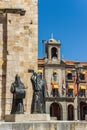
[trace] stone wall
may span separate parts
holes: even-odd
[[[0,10],[0,119],[3,119],[6,114],[10,114],[11,110],[12,102],[12,95],[10,91],[11,83],[14,82],[15,78],[15,76],[17,73],[20,77],[25,86],[26,90],[26,97],[24,100],[24,107],[25,113],[30,113],[32,97],[32,87],[30,79],[31,75],[31,73],[28,73],[28,69],[33,69],[36,71],[37,71],[37,67],[38,51],[38,44],[37,46],[38,40],[38,16],[37,0],[0,0],[0,9],[9,9],[10,11],[5,12],[7,11],[2,12],[2,10]],[[20,9],[25,10],[25,14],[23,15],[21,15],[17,12],[12,12],[11,8],[12,9],[15,10]]]
[[[58,122],[60,121],[49,121],[51,122],[45,121],[32,121],[34,122],[30,121],[32,122],[27,123],[29,122],[25,123],[21,122],[23,123],[13,123],[9,122],[11,123],[7,122],[6,123],[2,122],[0,124],[0,130],[87,130],[87,122],[83,122],[85,121],[81,122],[80,121],[74,122],[70,122],[66,121],[60,122],[62,121]]]

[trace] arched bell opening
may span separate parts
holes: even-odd
[[[51,50],[51,59],[58,59],[58,52],[56,47],[53,47]]]

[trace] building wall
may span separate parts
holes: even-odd
[[[83,68],[83,72],[85,76],[85,80],[80,80],[79,78],[79,88],[78,86],[79,91],[77,91],[77,87],[76,80],[75,82],[76,77],[72,77],[72,80],[67,79],[68,83],[68,85],[66,88],[66,80],[67,74],[68,72],[73,70],[74,66],[73,65],[75,64],[72,64],[74,62],[72,61],[71,66],[68,62],[67,67],[62,64],[58,65],[60,64],[52,64],[54,63],[48,64],[50,63],[46,64],[45,63],[45,67],[42,66],[45,70],[45,78],[47,82],[49,97],[46,97],[47,101],[46,99],[46,113],[49,114],[51,113],[50,110],[52,104],[55,103],[56,103],[56,105],[62,104],[61,105],[63,116],[61,119],[62,120],[70,120],[70,118],[71,118],[69,113],[68,113],[70,109],[69,110],[69,106],[72,106],[73,108],[73,119],[71,120],[78,120],[78,105],[79,105],[80,117],[79,119],[84,120],[85,120],[86,112],[83,112],[83,108],[84,106],[87,107],[87,81],[86,83],[87,79],[87,62],[84,63],[80,62],[80,64],[81,64]],[[54,70],[56,70],[56,72],[58,77],[58,81],[59,89],[58,87],[59,94],[58,98],[57,96],[54,97],[52,93],[51,78]],[[80,93],[82,90],[80,88],[81,85],[86,86],[86,89],[83,91],[85,91],[85,95],[81,96],[80,94],[82,93]],[[68,96],[69,92],[69,85],[72,85],[73,86],[72,93],[73,91],[73,95]],[[41,62],[44,63],[41,60],[38,65],[41,70],[41,63]],[[63,87],[62,89],[64,83],[65,91],[64,89],[64,94],[62,93]],[[83,116],[85,113],[84,119],[83,118],[82,116],[81,118],[81,112]],[[79,101],[78,103],[78,99],[79,97]]]
[[[59,63],[57,58],[55,58],[55,52],[50,52],[52,47],[56,48],[58,44],[59,50],[56,54],[57,54],[57,57],[60,56],[60,45],[55,39],[51,39],[47,41],[46,46],[46,52],[48,56],[48,57],[42,59],[38,59],[38,68],[43,69],[45,73],[43,73],[45,78],[47,82],[49,97],[47,94],[46,101],[46,113],[50,114],[52,118],[57,117],[57,120],[84,120],[86,119],[87,99],[87,62],[78,62],[66,60],[59,58],[60,59]],[[75,70],[76,64],[82,66],[83,70],[82,72],[78,71],[78,75],[76,72],[75,76],[73,76],[72,71]],[[53,71],[57,71],[55,72],[57,75],[57,80],[58,82],[53,81],[53,87],[56,86],[55,88],[54,87],[52,92],[52,87],[51,83],[52,83],[51,79],[52,75],[53,75]],[[81,74],[85,75],[83,77],[85,78],[81,78]],[[55,91],[56,90],[56,93],[58,89],[59,94],[56,94]],[[53,58],[51,58],[51,55],[54,53]],[[77,76],[79,81],[77,84]],[[60,113],[63,113],[61,117],[60,115],[61,115]],[[77,72],[77,69],[76,70]],[[59,117],[58,115],[59,114]]]
[[[25,15],[21,16],[20,14],[16,13],[0,13],[0,119],[5,117],[4,116],[7,114],[10,114],[12,105],[12,98],[13,96],[10,91],[11,83],[13,83],[15,79],[15,75],[17,74],[19,75],[21,80],[24,84],[26,89],[26,96],[24,100],[24,109],[25,113],[30,113],[31,108],[32,94],[32,87],[30,79],[31,75],[31,73],[28,73],[28,70],[31,69],[37,70],[38,49],[37,42],[38,44],[38,39],[37,41],[38,35],[38,5],[37,0],[15,0],[17,1],[11,0],[1,0],[0,3],[0,9],[6,9],[4,8],[15,9],[23,9],[27,12],[25,12]]]

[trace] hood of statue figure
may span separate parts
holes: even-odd
[[[18,73],[15,77],[15,81],[18,85],[21,81],[20,80],[20,76],[19,78]]]

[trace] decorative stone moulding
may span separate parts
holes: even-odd
[[[3,8],[1,9],[0,10],[0,14],[6,13],[10,13],[19,14],[22,16],[24,16],[26,11],[24,9],[16,8]]]

